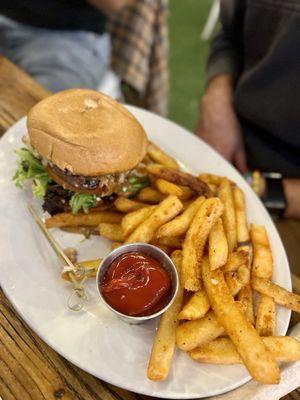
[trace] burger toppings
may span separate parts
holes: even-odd
[[[62,171],[57,167],[43,162],[32,154],[27,148],[22,148],[16,151],[19,157],[18,168],[13,178],[16,186],[22,188],[24,182],[28,180],[33,180],[32,191],[35,198],[44,198],[43,209],[52,215],[70,210],[76,215],[81,210],[87,214],[90,208],[95,207],[100,205],[105,208],[115,199],[116,194],[121,194],[128,197],[135,195],[144,187],[148,186],[150,183],[148,176],[142,175],[137,171],[129,171],[117,174],[111,174],[100,176],[86,176],[74,175],[69,171]]]

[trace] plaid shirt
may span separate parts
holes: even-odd
[[[168,37],[167,20],[168,0],[136,0],[133,5],[125,9],[115,17],[109,21],[109,29],[112,40],[112,67],[122,81],[126,83],[138,92],[139,96],[143,98],[143,105],[148,109],[162,115],[166,115],[168,110],[168,92],[169,88],[168,69]]]

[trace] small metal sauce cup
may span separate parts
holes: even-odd
[[[152,245],[144,243],[129,243],[121,246],[109,253],[103,260],[99,269],[98,270],[96,278],[96,283],[98,292],[103,303],[117,316],[126,322],[132,324],[140,324],[159,316],[167,310],[173,302],[178,290],[179,281],[176,268],[169,256],[160,249]],[[166,306],[159,311],[153,314],[145,316],[130,316],[119,312],[110,306],[106,301],[102,294],[100,285],[103,280],[107,270],[115,259],[124,254],[133,253],[133,252],[142,253],[155,258],[168,273],[171,279],[171,289],[170,298]]]

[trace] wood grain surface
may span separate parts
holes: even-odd
[[[0,289],[0,397],[4,400],[51,400],[55,399],[70,400],[144,400],[151,397],[138,395],[105,383],[76,367],[59,355],[41,340],[26,324],[18,315],[2,291]],[[0,55],[0,136],[14,123],[28,112],[35,103],[50,93],[16,66]],[[300,221],[279,221],[277,225],[287,250],[292,270],[296,275],[300,276],[299,266],[300,254]],[[300,400],[300,390],[298,389],[284,397],[284,400]],[[300,321],[299,315],[293,314],[291,325]],[[294,281],[295,289],[299,289],[299,278]]]

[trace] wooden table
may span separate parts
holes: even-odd
[[[4,400],[22,400],[59,399],[68,400],[72,399],[85,400],[126,400],[147,399],[148,397],[132,393],[103,382],[78,368],[59,355],[41,340],[26,324],[17,314],[1,290],[0,295],[0,396]],[[5,58],[0,55],[0,136],[15,122],[27,113],[34,104],[49,94],[45,89]],[[283,221],[278,225],[288,251],[294,272],[300,274],[296,269],[297,262],[300,258],[300,224],[296,221]],[[284,400],[300,400],[300,388],[286,396]],[[300,320],[295,315],[292,324]]]

